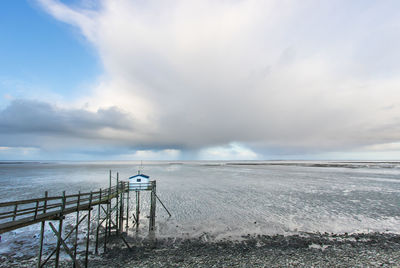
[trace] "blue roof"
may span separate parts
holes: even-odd
[[[129,179],[136,178],[136,177],[140,177],[149,178],[149,176],[142,174],[137,174],[137,175],[129,177]]]

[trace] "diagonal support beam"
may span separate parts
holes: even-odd
[[[104,218],[100,220],[102,221],[99,222],[99,224],[96,229],[98,230],[101,226],[102,228],[102,223],[108,218]],[[103,228],[104,228],[104,227],[103,226]]]
[[[75,231],[76,227],[85,219],[87,215],[86,215],[80,219],[77,225],[75,225],[72,229],[66,236],[64,239],[65,240],[67,240],[71,234]],[[40,266],[41,267],[43,267],[50,259],[56,252],[56,250],[55,248],[52,252]]]
[[[136,226],[137,222],[137,219],[135,215],[136,214],[132,214],[132,215],[134,219],[134,223]]]
[[[56,235],[57,237],[60,241],[65,250],[70,257],[74,262],[76,267],[81,268],[80,264],[79,263],[74,256],[71,251],[68,247],[65,242],[61,237],[61,235],[56,229],[52,223],[50,222],[49,224],[51,228]]]
[[[111,209],[110,212],[111,213],[118,208],[117,204],[116,206],[113,206],[115,207]],[[108,214],[104,208],[102,206],[103,212],[107,215]]]
[[[111,209],[109,213],[107,213],[107,212],[102,206],[103,211],[106,215],[106,218],[101,221],[102,222],[106,219],[107,219],[108,216],[111,218],[113,211],[117,209],[118,208],[117,204],[116,206],[113,206],[115,207]],[[117,228],[115,224],[113,224],[112,228]],[[111,221],[113,220],[108,219]],[[111,225],[110,228],[111,230]]]
[[[101,206],[101,208],[106,215],[106,218],[108,214],[105,208]]]
[[[155,196],[160,203],[169,215],[170,218],[172,216],[168,209],[166,207],[160,199],[156,193],[154,193]]]

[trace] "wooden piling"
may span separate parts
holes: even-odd
[[[122,233],[123,231],[123,224],[124,206],[124,197],[123,188],[123,184],[121,181],[120,189],[121,193],[118,195],[120,195],[119,218],[119,232]]]
[[[18,204],[15,204],[14,208],[13,221],[16,219],[16,216],[18,208]]]
[[[119,232],[119,174],[117,171],[116,184],[116,206],[115,223],[116,233],[118,236]]]
[[[136,232],[138,232],[139,226],[140,210],[140,191],[136,191]]]
[[[55,268],[58,268],[59,263],[59,259],[61,242],[62,229],[64,216],[63,217],[63,212],[65,208],[66,199],[65,195],[65,191],[63,191],[62,198],[61,210],[59,222],[59,226],[58,233],[61,235],[59,235],[57,240],[56,255],[55,264]]]
[[[112,180],[112,176],[111,171],[110,169],[109,186],[109,195],[108,200],[109,198],[107,210],[108,214],[108,236],[111,236],[111,201],[112,203],[111,194]]]
[[[99,197],[99,201],[100,201],[98,205],[97,219],[96,230],[96,235],[95,250],[95,254],[98,254],[98,247],[99,235],[100,219],[101,209],[100,211],[101,206],[102,194],[102,189],[100,189]]]
[[[129,223],[129,191],[130,193],[129,186],[129,180],[127,183],[127,194],[126,209],[126,230],[128,233]]]
[[[108,233],[108,216],[109,218],[108,213],[109,209],[108,211],[109,205],[108,207],[108,202],[107,202],[106,206],[107,210],[106,208],[106,213],[105,217],[106,217],[104,237],[104,247],[103,251],[105,254],[106,250],[107,243]]]
[[[39,250],[38,257],[37,268],[39,268],[41,267],[41,263],[43,247],[44,232],[45,226],[45,221],[43,221],[41,222],[40,239]],[[46,213],[47,205],[47,201],[48,193],[46,190],[45,193],[43,208],[43,213]]]
[[[79,190],[77,200],[76,218],[75,235],[74,247],[74,251],[73,255],[76,260],[77,254],[78,239],[79,221],[79,209],[80,203],[81,193]],[[73,267],[75,268],[75,264],[74,262]]]
[[[93,195],[91,191],[89,198],[88,214],[87,221],[87,236],[86,243],[85,260],[85,268],[89,267],[88,266],[88,255],[89,251],[90,233],[90,225],[91,211],[92,199]]]
[[[150,210],[150,216],[149,231],[152,232],[155,230],[155,223],[156,205],[156,181],[152,181],[151,199]]]
[[[105,231],[104,244],[104,248],[103,252],[106,252],[107,240],[110,235],[111,223],[110,224],[111,219],[111,215],[110,217],[111,211],[111,173],[111,169],[110,172],[110,176],[109,181],[110,185],[108,193],[108,196],[106,206],[106,216]]]
[[[39,203],[38,199],[36,202],[36,205],[34,214],[34,218],[36,221],[38,211]]]

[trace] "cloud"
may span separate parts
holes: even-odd
[[[131,154],[124,154],[119,157],[123,159],[136,160],[170,160],[179,159],[181,155],[181,151],[174,149],[166,149],[164,150],[138,150]]]
[[[39,156],[40,154],[40,150],[39,148],[29,147],[9,147],[1,146],[0,149],[0,160],[3,159],[9,160],[28,159],[33,159]]]
[[[77,27],[97,51],[105,70],[98,84],[94,86],[92,95],[82,98],[81,103],[88,103],[89,110],[82,119],[67,113],[71,121],[76,120],[78,125],[85,123],[93,126],[88,135],[96,136],[105,125],[119,131],[128,125],[116,119],[116,112],[108,107],[116,107],[135,117],[135,121],[143,135],[114,135],[115,139],[132,146],[142,146],[148,151],[153,147],[198,150],[206,148],[224,148],[238,142],[260,155],[272,150],[280,153],[341,151],[399,141],[400,101],[398,89],[400,85],[398,52],[400,20],[395,11],[399,5],[396,1],[392,3],[355,1],[301,1],[254,0],[242,1],[133,1],[123,0],[101,1],[93,9],[78,5],[72,6],[51,0],[38,0],[44,8],[57,19]],[[46,121],[58,127],[42,126],[65,133],[78,132],[68,127],[67,121],[57,125],[52,116],[47,116]],[[23,125],[15,125],[15,129],[26,129]]]
[[[236,143],[232,143],[227,146],[223,146],[208,148],[201,150],[199,154],[198,158],[204,160],[258,160],[261,156],[256,154],[256,153],[242,145]]]
[[[138,132],[135,128],[135,123],[131,116],[113,107],[105,109],[100,109],[95,112],[91,112],[83,109],[71,109],[59,108],[44,102],[29,100],[14,100],[4,110],[0,110],[0,136],[8,138],[2,139],[2,145],[8,145],[19,146],[22,139],[29,137],[30,142],[29,146],[45,146],[46,142],[42,142],[47,139],[48,143],[54,138],[54,144],[58,143],[60,147],[67,147],[74,144],[62,144],[62,140],[68,140],[81,139],[83,142],[94,139],[98,141],[105,140],[111,141],[117,137],[119,139],[128,133],[133,133]]]

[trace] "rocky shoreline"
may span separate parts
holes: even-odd
[[[194,239],[158,239],[156,241],[142,240],[140,244],[131,237],[129,243],[136,243],[130,251],[118,238],[114,238],[112,249],[99,256],[92,255],[88,266],[97,268],[104,267],[396,267],[400,267],[400,235],[387,233],[349,234],[336,234],[302,233],[302,234],[286,236],[280,235],[269,236],[265,235],[250,236],[252,235],[243,236],[240,240],[225,240],[208,242],[202,237]],[[23,261],[17,266],[24,267],[29,267],[35,262]],[[65,260],[61,262],[61,267],[71,267],[72,262]]]
[[[286,236],[280,235],[268,236],[262,235],[254,236],[246,235],[240,240],[225,240],[214,242],[205,242],[203,238],[185,240],[167,239],[159,240],[154,244],[145,241],[140,246],[134,247],[131,251],[126,248],[115,247],[99,259],[91,260],[90,267],[400,267],[400,235],[378,233],[343,235],[329,234],[306,234]]]

